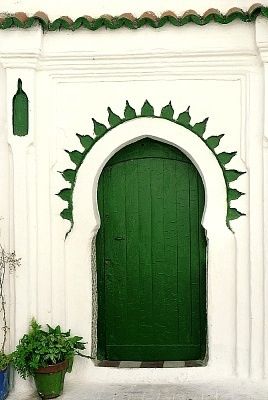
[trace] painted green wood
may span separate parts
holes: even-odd
[[[206,340],[207,334],[207,323],[206,318],[202,318],[202,310],[206,309],[207,299],[207,286],[206,288],[207,280],[206,269],[202,266],[206,265],[207,247],[205,232],[201,224],[199,226],[199,255],[200,287],[199,285],[200,291],[200,327],[201,349],[201,358],[205,357],[207,350],[207,344]],[[201,222],[203,214],[205,201],[205,194],[203,184],[201,180],[197,174],[198,188],[198,196],[199,212],[199,216],[198,218]]]
[[[199,239],[199,230],[200,222],[199,218],[198,195],[199,188],[198,187],[198,174],[196,170],[192,168],[193,169],[189,169],[190,203],[190,213],[189,217],[190,221],[191,251],[191,276],[190,280],[191,284],[191,305],[192,309],[191,316],[191,328],[192,326],[191,336],[195,343],[199,341],[200,333],[200,309],[199,311],[200,293],[199,283],[200,277],[200,269],[199,260],[200,256],[199,251],[194,251],[192,243],[197,244],[198,250],[200,246]]]
[[[138,164],[137,160],[133,160],[125,164],[125,172],[128,180],[134,183],[128,187],[125,193],[126,197],[126,208],[128,212],[128,217],[126,220],[126,230],[128,234],[126,243],[127,261],[127,277],[128,299],[127,305],[129,330],[128,333],[128,338],[132,343],[140,333],[136,328],[137,320],[140,320],[140,278],[139,274],[140,270],[140,255],[137,249],[137,242],[139,242],[139,227],[140,223],[139,208],[139,197],[140,195],[137,189],[138,173]]]
[[[137,164],[137,176],[136,189],[138,193],[138,218],[139,224],[138,239],[136,247],[138,243],[139,265],[139,331],[139,339],[137,343],[149,344],[152,336],[154,327],[153,324],[153,281],[153,252],[152,237],[153,233],[151,228],[153,215],[152,214],[152,204],[148,201],[151,191],[151,172],[148,167],[149,159],[140,160],[134,160]],[[134,333],[137,331],[137,321]],[[132,185],[131,180],[127,184]]]
[[[21,79],[18,79],[18,88],[16,93],[13,98],[13,134],[19,136],[25,136],[28,134],[29,124],[29,115],[28,98],[26,94],[23,90],[22,87],[22,83]]]
[[[178,331],[179,341],[189,345],[191,338],[191,289],[191,241],[189,213],[190,196],[189,183],[189,164],[181,165],[177,168],[175,177],[178,189],[176,193],[177,197],[177,247],[178,251],[177,268],[178,270],[177,277],[178,293],[184,294],[178,296],[178,325],[179,327]]]
[[[168,145],[148,139],[144,139],[123,149],[114,156],[105,167],[100,178],[98,190],[98,202],[101,219],[101,226],[97,238],[98,306],[98,357],[113,360],[183,360],[204,359],[206,344],[206,243],[204,230],[201,225],[201,221],[205,199],[202,181],[196,169],[189,159],[180,151]]]
[[[123,150],[116,153],[109,161],[107,165],[111,165],[130,160],[148,158],[161,158],[172,159],[189,163],[189,158],[175,147],[168,145],[166,145],[160,142],[148,139],[144,139],[140,140],[132,145],[126,146]]]
[[[174,182],[174,177],[176,173],[177,162],[172,162],[168,159],[164,159],[163,162],[164,177],[163,182],[163,220],[164,240],[165,262],[169,267],[169,274],[165,274],[164,287],[164,299],[162,302],[164,305],[164,314],[169,313],[170,317],[168,321],[166,321],[163,334],[167,336],[171,344],[177,341],[177,329],[174,330],[174,321],[178,321],[177,284],[177,271],[178,273],[177,264],[178,253],[177,244],[177,198],[176,194],[177,190],[177,181]],[[165,271],[165,264],[163,268]]]

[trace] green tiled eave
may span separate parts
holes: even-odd
[[[191,23],[202,26],[212,22],[220,24],[228,24],[234,21],[250,22],[254,22],[258,16],[262,16],[268,19],[268,7],[259,4],[255,4],[246,11],[239,8],[233,8],[224,14],[216,9],[209,9],[203,15],[199,15],[195,10],[188,10],[182,15],[177,15],[171,11],[167,11],[158,16],[149,11],[144,13],[139,17],[135,17],[131,14],[127,13],[117,16],[104,15],[97,18],[93,18],[89,16],[82,16],[73,21],[70,17],[63,16],[51,22],[44,12],[38,12],[32,16],[28,16],[24,13],[17,13],[13,15],[2,14],[0,18],[0,29],[7,29],[16,27],[25,29],[40,25],[44,31],[70,30],[74,31],[78,29],[83,28],[93,31],[103,27],[109,29],[117,29],[124,27],[131,29],[137,29],[146,26],[154,28],[159,28],[168,25],[172,25],[178,27]]]

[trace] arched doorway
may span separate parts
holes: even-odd
[[[205,200],[203,184],[196,168],[185,154],[172,146],[147,138],[127,146],[114,155],[106,165],[100,177],[98,189],[98,202],[101,220],[101,226],[97,236],[98,320],[98,358],[113,360],[138,360],[142,361],[161,360],[195,360],[204,358],[206,349],[206,244],[205,233],[201,223]]]

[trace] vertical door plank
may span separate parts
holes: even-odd
[[[207,245],[206,238],[206,234],[205,230],[201,224],[204,211],[205,199],[205,193],[203,183],[201,177],[199,177],[198,182],[198,190],[199,212],[199,219],[200,223],[199,228],[199,254],[200,276],[200,330],[200,334],[201,350],[200,359],[204,358],[206,353],[207,337],[207,261],[206,263],[207,255],[206,251]]]
[[[136,328],[140,330],[139,337],[141,343],[145,345],[152,343],[152,337],[154,333],[154,318],[152,306],[153,300],[153,290],[152,281],[153,277],[152,262],[152,254],[153,250],[151,247],[152,227],[151,212],[151,188],[150,177],[151,173],[150,168],[150,164],[151,160],[147,159],[143,160],[138,160],[138,201],[139,223],[139,240],[137,244],[137,250],[139,253],[139,261],[140,281],[139,285],[140,297],[140,318],[139,323]]]
[[[165,336],[162,343],[171,345],[178,342],[178,324],[173,322],[178,320],[178,309],[177,305],[178,291],[178,275],[177,261],[178,257],[177,250],[177,200],[176,196],[177,186],[177,181],[174,179],[176,170],[177,161],[165,159],[163,161],[163,226],[164,248],[164,264],[163,264],[160,278],[163,280],[164,291],[163,306],[163,312],[165,316],[165,326],[164,330]]]
[[[151,192],[152,214],[152,267],[153,305],[153,311],[154,319],[153,323],[154,329],[157,334],[154,338],[154,342],[156,345],[165,343],[166,337],[165,333],[167,316],[165,312],[165,300],[166,296],[164,279],[165,271],[165,266],[164,243],[164,191],[163,193],[164,185],[164,159],[151,159]]]
[[[176,170],[177,188],[177,218],[178,262],[178,311],[179,317],[178,321],[179,331],[179,343],[186,344],[191,342],[191,314],[192,310],[191,299],[191,251],[190,242],[191,238],[190,223],[190,212],[189,205],[190,201],[189,188],[189,164],[178,163]]]
[[[138,203],[138,164],[137,160],[132,160],[125,164],[126,182],[126,252],[127,256],[126,260],[127,266],[127,325],[127,339],[128,343],[141,343],[141,333],[140,328],[137,324],[141,317],[140,294],[140,269],[139,260],[140,258],[138,245],[140,240],[139,233],[139,227],[140,221]]]
[[[199,251],[199,230],[200,224],[199,215],[198,182],[198,178],[200,179],[195,168],[191,165],[189,168],[190,200],[190,218],[191,240],[191,291],[192,313],[191,312],[192,325],[191,323],[192,330],[191,334],[193,343],[198,344],[200,343],[200,291],[199,286],[200,286]]]
[[[125,164],[117,164],[111,168],[110,174],[109,191],[109,198],[105,198],[108,205],[108,213],[110,217],[110,229],[106,238],[106,246],[108,246],[108,263],[106,267],[106,282],[107,286],[106,301],[106,307],[107,311],[106,318],[108,322],[107,337],[111,344],[123,343],[126,339],[124,331],[127,318],[127,311],[125,305],[127,300],[126,283],[126,241],[118,239],[126,236],[125,209]]]

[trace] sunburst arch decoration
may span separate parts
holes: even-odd
[[[174,123],[182,126],[199,137],[214,154],[223,172],[226,186],[228,208],[227,209],[226,224],[230,229],[230,221],[238,218],[244,214],[235,208],[231,207],[231,201],[236,200],[245,194],[238,190],[230,187],[230,183],[236,181],[244,172],[233,169],[227,169],[226,166],[233,158],[237,153],[237,151],[216,153],[215,151],[224,135],[212,136],[204,138],[208,118],[191,125],[190,106],[176,118],[174,112],[171,102],[162,108],[160,115],[155,115],[153,106],[146,100],[142,106],[140,114],[137,114],[134,108],[132,108],[127,100],[124,112],[124,117],[122,118],[116,114],[108,106],[108,117],[109,125],[108,127],[92,118],[94,126],[94,136],[84,135],[77,134],[84,151],[72,150],[74,151],[65,150],[68,154],[71,160],[76,166],[72,169],[66,169],[60,173],[69,185],[69,187],[63,189],[57,194],[62,200],[66,201],[68,205],[60,214],[62,218],[70,221],[71,226],[66,236],[71,232],[74,223],[73,218],[73,193],[79,169],[87,155],[94,145],[99,140],[108,132],[117,126],[129,120],[145,117],[159,118],[166,119]]]

